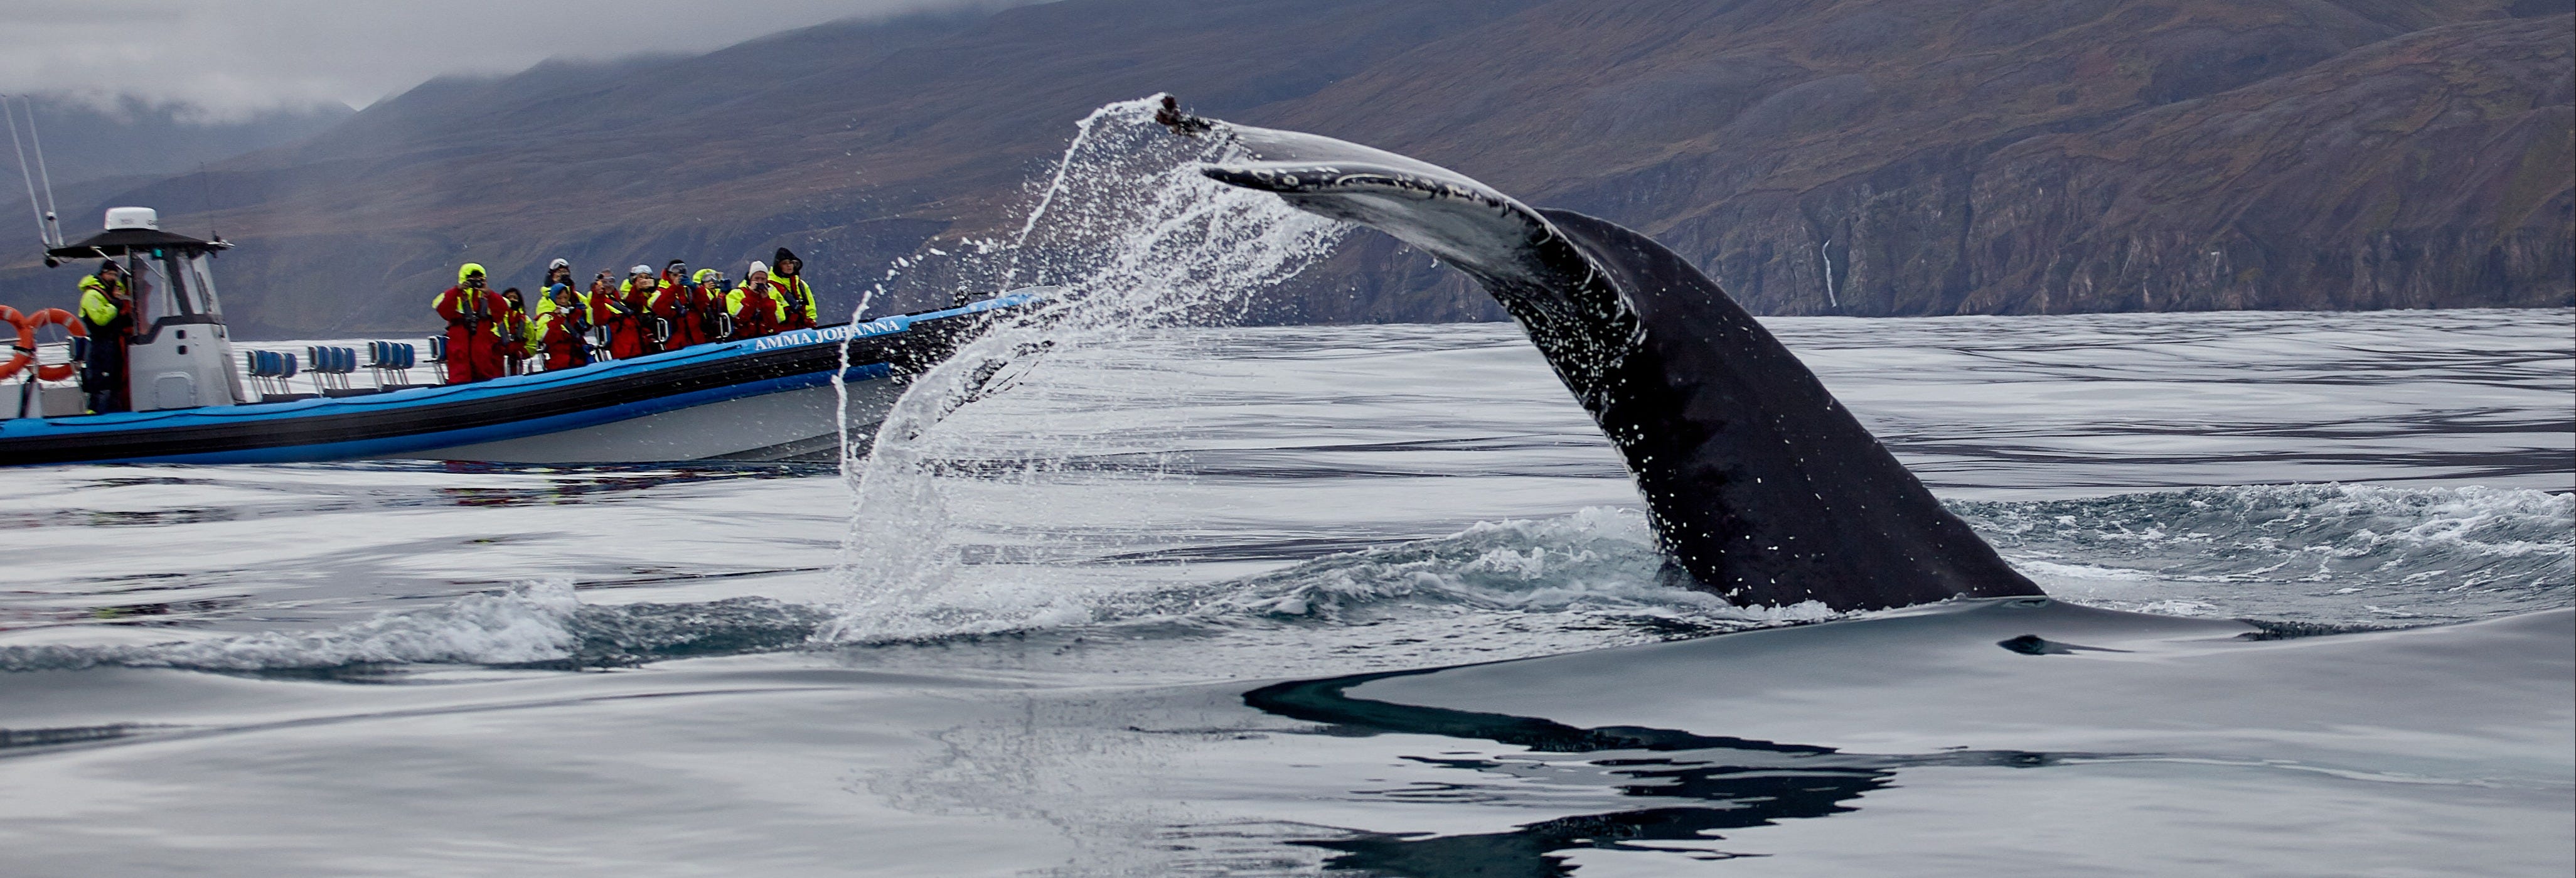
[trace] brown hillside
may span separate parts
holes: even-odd
[[[225,257],[228,307],[247,333],[277,337],[415,328],[457,260],[478,259],[520,283],[558,254],[589,270],[671,258],[734,264],[793,246],[841,308],[894,257],[1005,226],[1024,203],[1023,183],[1059,152],[1075,118],[1103,103],[1169,89],[1209,115],[1329,133],[1440,161],[1543,205],[1583,210],[1647,230],[1700,262],[1759,312],[1862,314],[2569,304],[2576,212],[2570,201],[2571,18],[2565,0],[1845,0],[1591,0],[1587,2],[1068,0],[996,13],[798,30],[702,56],[534,69],[501,79],[433,81],[297,144],[217,164],[209,174],[85,186],[65,200],[76,229],[110,203],[159,205],[173,229],[217,228],[244,246]],[[1493,319],[1498,312],[1454,275],[1367,235],[1259,311],[1269,321]],[[0,300],[27,304],[69,288],[70,274],[21,264],[0,274]],[[911,274],[896,306],[946,299],[935,268]]]

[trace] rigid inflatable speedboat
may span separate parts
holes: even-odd
[[[947,358],[999,311],[1037,302],[1036,291],[1019,292],[954,308],[691,347],[638,358],[472,383],[278,401],[249,400],[216,303],[207,262],[224,242],[199,241],[149,228],[150,218],[112,211],[107,233],[48,252],[59,259],[123,258],[142,313],[128,359],[136,412],[0,419],[0,466],[116,462],[261,463],[382,459],[423,459],[536,463],[829,459],[839,451],[841,408],[852,432],[871,432],[902,391],[901,379]]]

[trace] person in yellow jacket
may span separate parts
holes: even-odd
[[[786,248],[780,246],[774,254],[770,282],[775,289],[774,295],[780,299],[785,312],[779,331],[812,328],[818,325],[818,311],[813,292],[801,275],[802,261]]]
[[[730,337],[731,319],[728,309],[728,288],[723,273],[713,268],[702,268],[693,273],[686,288],[694,331],[699,339],[706,342],[722,341]]]
[[[755,261],[750,266],[745,281],[727,295],[727,312],[732,318],[734,339],[752,338],[771,335],[781,331],[789,315],[786,303],[777,295],[778,287],[772,282],[765,264]]]
[[[524,344],[531,358],[539,360],[546,372],[586,366],[591,360],[586,337],[588,332],[587,309],[568,282],[550,284],[539,296],[538,303],[527,322]]]
[[[89,350],[81,371],[81,386],[88,399],[89,410],[96,413],[122,412],[131,410],[129,383],[127,379],[128,347],[137,318],[136,306],[123,279],[122,268],[113,260],[105,260],[94,275],[84,276],[77,285],[80,292],[79,313],[89,340]]]
[[[527,370],[526,360],[530,357],[530,349],[525,343],[526,332],[531,321],[531,315],[520,289],[516,287],[508,287],[501,292],[500,297],[507,307],[494,327],[502,336],[500,351],[504,375],[524,374]]]

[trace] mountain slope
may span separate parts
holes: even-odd
[[[1758,312],[1863,314],[2566,304],[2572,300],[2568,32],[2565,0],[1717,0],[1320,0],[1292,5],[1242,0],[1068,0],[1043,6],[793,31],[697,57],[538,67],[505,78],[430,82],[308,139],[165,180],[64,198],[75,234],[110,203],[161,205],[174,229],[217,228],[244,246],[225,257],[228,309],[253,337],[421,328],[426,298],[470,258],[523,285],[558,254],[587,270],[679,257],[734,266],[784,244],[800,251],[836,310],[897,256],[1007,227],[1024,203],[1023,185],[1061,150],[1072,121],[1097,105],[1169,89],[1203,114],[1327,133],[1440,161],[1540,204],[1582,210],[1646,230],[1702,264]],[[1495,319],[1499,311],[1457,277],[1377,236],[1364,236],[1255,311],[1272,321]],[[61,295],[71,277],[21,264],[0,272],[0,302]],[[893,307],[945,300],[956,277],[936,262],[906,274]]]

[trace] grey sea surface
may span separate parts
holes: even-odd
[[[2058,601],[1968,603],[1841,617],[1815,606],[1747,608],[1661,585],[1649,530],[1621,462],[1512,325],[1175,329],[1020,363],[920,447],[936,464],[913,483],[866,483],[825,466],[160,465],[9,470],[0,498],[0,875],[1177,875],[2568,874],[2576,860],[2576,677],[2568,632],[2576,582],[2576,310],[1766,320],[1930,486]],[[852,570],[853,490],[917,493],[916,570]]]

